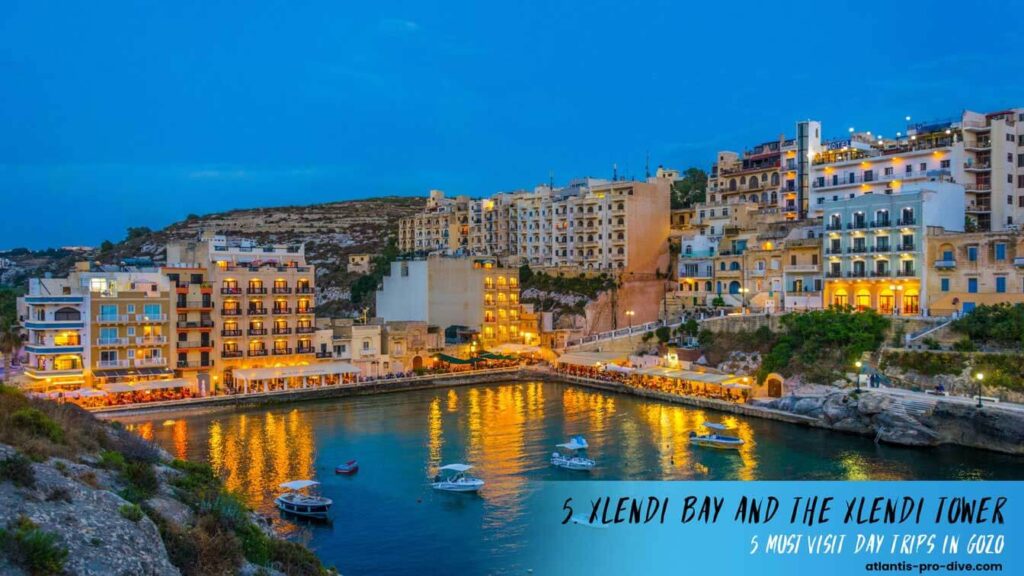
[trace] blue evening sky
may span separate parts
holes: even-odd
[[[434,188],[477,196],[575,176],[610,176],[613,162],[628,176],[643,176],[645,154],[653,165],[709,167],[717,149],[737,149],[793,131],[798,118],[823,120],[826,136],[840,136],[851,126],[888,135],[902,129],[905,114],[920,120],[952,117],[965,108],[982,111],[1024,105],[1024,63],[1014,2],[629,2],[552,0],[504,2],[428,1],[406,2],[279,1],[67,2],[4,0],[0,12],[0,249],[98,243],[123,238],[127,225],[162,226],[188,215],[245,207],[302,204],[388,194],[417,195]]]

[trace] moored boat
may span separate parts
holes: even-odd
[[[564,469],[578,471],[587,471],[591,470],[596,466],[596,462],[588,457],[586,451],[588,447],[588,443],[583,436],[577,435],[572,438],[569,442],[558,444],[557,447],[567,450],[568,454],[563,454],[557,451],[553,452],[551,458],[551,464]]]
[[[481,479],[465,474],[474,466],[458,463],[441,466],[431,485],[433,489],[442,491],[455,492],[475,492],[484,486],[485,482]]]
[[[342,464],[336,466],[335,470],[336,474],[342,474],[349,475],[354,474],[359,471],[359,466],[358,461],[354,459]]]
[[[274,499],[278,509],[283,512],[309,518],[320,519],[326,519],[330,508],[333,503],[331,499],[325,497],[304,492],[320,484],[319,482],[308,480],[296,480],[283,483],[279,486],[288,491]]]
[[[719,434],[718,432],[727,430],[728,428],[721,424],[709,422],[704,422],[703,426],[711,431],[706,434],[699,434],[691,430],[689,437],[692,444],[707,447],[723,449],[738,449],[746,443],[740,438]]]

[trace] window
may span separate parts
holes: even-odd
[[[943,292],[948,292],[949,290],[950,283],[949,278],[942,278],[940,281],[940,290]]]
[[[994,247],[995,261],[1004,261],[1006,258],[1006,243],[996,243]]]
[[[894,172],[894,168],[892,167],[885,167],[884,170],[884,174],[887,176],[892,176]]]
[[[911,164],[907,164],[906,166],[905,164],[905,174],[912,174],[913,169]]]
[[[946,160],[942,160],[940,163],[940,167],[943,169],[949,169],[951,166],[951,161],[947,159]]]
[[[149,318],[156,318],[160,316],[162,308],[160,304],[146,304],[143,311],[144,315]]]
[[[101,318],[108,320],[112,320],[116,318],[118,314],[118,310],[116,305],[100,305],[100,314]]]
[[[978,282],[977,278],[968,278],[968,293],[978,293]]]
[[[362,350],[365,352],[370,350],[370,341],[366,339],[365,338],[362,342]]]
[[[926,172],[927,170],[927,164],[926,162],[922,162],[919,164],[919,168],[921,172]]]
[[[978,250],[977,246],[969,246],[967,249],[968,260],[972,262],[977,262]]]
[[[1000,276],[995,278],[996,284],[996,293],[1006,293],[1006,277]]]

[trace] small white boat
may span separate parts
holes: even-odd
[[[328,511],[333,503],[331,499],[321,496],[303,493],[303,491],[320,484],[319,482],[308,480],[296,480],[281,484],[280,487],[288,491],[274,499],[276,506],[283,512],[305,517],[319,519],[326,519]]]
[[[433,489],[437,490],[453,492],[475,492],[484,486],[485,482],[481,479],[465,474],[474,466],[458,463],[441,466],[436,476],[435,476],[431,485]]]
[[[705,422],[703,426],[711,431],[706,434],[699,435],[691,431],[689,437],[691,443],[701,446],[723,449],[738,449],[745,444],[744,440],[734,437],[719,434],[718,432],[727,430],[728,428],[721,424],[709,422]]]
[[[551,464],[558,467],[570,470],[581,471],[588,471],[593,469],[596,465],[595,461],[587,457],[586,450],[589,446],[583,436],[576,435],[570,441],[562,444],[558,444],[557,447],[567,450],[569,454],[563,454],[557,451],[552,453],[551,460]]]

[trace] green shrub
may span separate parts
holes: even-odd
[[[13,563],[20,566],[34,576],[42,576],[57,575],[63,573],[68,554],[67,549],[60,545],[56,534],[42,530],[26,517],[22,516],[7,528],[0,531],[0,546]]]
[[[973,341],[968,338],[964,338],[954,343],[953,348],[955,351],[962,352],[972,352],[976,350],[976,346]]]
[[[662,326],[655,330],[655,335],[660,343],[664,343],[668,342],[671,337],[671,331],[668,327]]]
[[[271,539],[271,559],[270,566],[290,576],[321,576],[328,573],[324,568],[320,560],[310,550],[299,544],[289,541],[277,539]]]
[[[144,462],[130,462],[125,465],[120,475],[121,480],[126,484],[120,495],[131,502],[137,503],[154,496],[159,488],[159,480],[151,464]]]
[[[953,330],[976,342],[981,342],[1020,349],[1024,347],[1024,304],[1019,303],[1012,305],[1006,303],[995,305],[981,305],[952,324]]]
[[[0,479],[11,482],[17,486],[28,487],[35,487],[35,475],[31,460],[19,453],[15,453],[0,462]]]
[[[53,442],[61,444],[64,440],[64,432],[59,425],[46,415],[39,410],[34,408],[24,408],[14,412],[11,416],[11,421],[14,426],[27,432],[35,436],[47,438]]]
[[[133,522],[139,522],[145,516],[142,510],[137,504],[124,504],[119,507],[119,512],[121,516]]]
[[[251,521],[236,530],[236,534],[239,538],[241,542],[244,557],[250,562],[259,566],[267,566],[271,560],[272,543],[270,538]]]
[[[922,343],[930,350],[941,350],[942,347],[938,341],[930,337],[928,337],[923,339]]]
[[[106,450],[100,453],[100,466],[107,469],[118,471],[120,471],[124,469],[126,462],[124,456],[118,452],[110,450]]]

